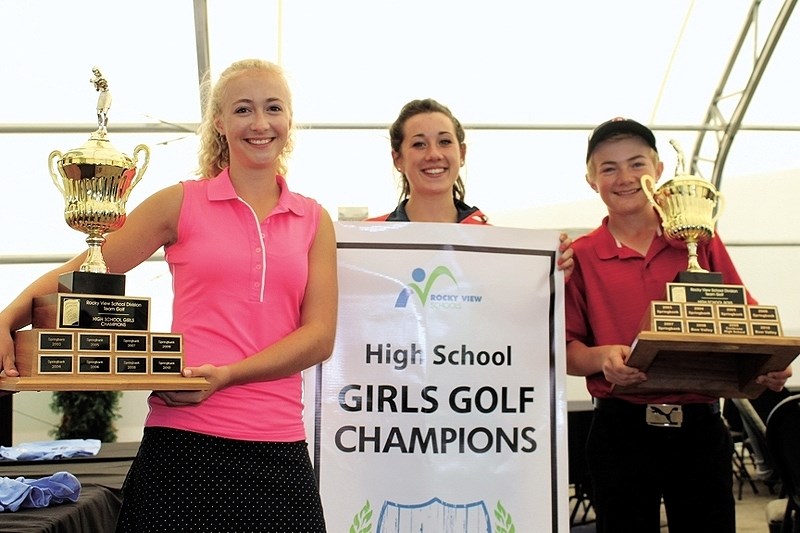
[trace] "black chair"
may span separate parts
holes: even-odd
[[[762,481],[767,487],[770,494],[775,494],[774,487],[779,483],[779,475],[774,465],[766,440],[766,427],[765,420],[767,415],[761,415],[750,400],[741,398],[735,398],[731,400],[740,415],[745,436],[745,444],[754,463],[754,473],[750,478],[752,485],[752,480]]]
[[[732,459],[734,476],[738,485],[738,499],[742,501],[744,484],[749,484],[754,494],[758,494],[759,492],[755,482],[750,474],[750,470],[755,468],[755,461],[752,455],[739,411],[730,399],[724,400],[722,416],[728,428],[734,445]]]
[[[768,418],[766,427],[767,443],[770,455],[782,482],[782,492],[786,497],[787,501],[781,528],[781,533],[800,533],[800,393],[784,399],[773,409]]]

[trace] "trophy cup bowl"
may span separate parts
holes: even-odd
[[[63,153],[54,150],[49,157],[49,168],[52,180],[64,198],[65,204],[64,217],[69,226],[88,235],[86,239],[89,249],[86,259],[80,268],[80,272],[108,273],[108,269],[102,256],[101,249],[106,234],[120,228],[126,220],[126,203],[131,192],[141,179],[148,166],[150,154],[148,147],[140,143],[134,150],[132,158],[117,151],[99,130],[82,147]],[[143,155],[141,165],[138,160]]]
[[[697,258],[697,244],[711,239],[714,235],[716,223],[723,210],[724,202],[722,194],[709,182],[690,175],[678,175],[664,183],[656,189],[654,177],[645,174],[641,179],[642,188],[649,201],[660,215],[665,234],[668,238],[685,241],[689,252],[688,272],[706,273],[708,271],[701,267]]]

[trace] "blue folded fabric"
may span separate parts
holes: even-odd
[[[7,459],[20,461],[29,460],[49,460],[97,455],[101,447],[101,442],[96,439],[63,439],[61,440],[29,442],[10,447],[0,446],[0,457]]]
[[[15,512],[21,508],[39,508],[68,501],[74,502],[78,500],[81,490],[80,482],[73,474],[66,472],[58,472],[53,475],[37,479],[31,479],[20,477],[13,479],[6,477],[0,478],[0,512],[9,511]]]

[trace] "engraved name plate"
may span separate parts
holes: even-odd
[[[96,355],[78,355],[78,374],[110,374],[112,370],[111,363],[111,355]]]
[[[73,370],[73,355],[39,354],[39,374],[72,374]]]
[[[154,355],[151,360],[152,368],[151,370],[152,374],[180,374],[182,369],[181,367],[182,361],[182,357],[172,356],[158,356]]]

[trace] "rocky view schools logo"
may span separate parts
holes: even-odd
[[[483,296],[432,292],[435,285],[441,287],[443,282],[447,283],[448,279],[458,289],[458,281],[449,268],[440,265],[434,268],[430,275],[421,267],[414,268],[411,275],[413,281],[401,290],[397,297],[394,308],[405,308],[412,297],[416,294],[423,306],[431,303],[430,307],[445,309],[460,309],[464,303],[480,303]]]
[[[414,282],[410,283],[404,288],[400,292],[395,303],[395,307],[404,308],[407,304],[412,291],[418,296],[422,304],[425,305],[428,299],[434,283],[438,278],[444,276],[450,279],[457,286],[457,281],[452,273],[447,267],[441,266],[437,266],[428,278],[425,269],[418,267],[412,271],[412,278]],[[419,285],[427,279],[424,288]]]

